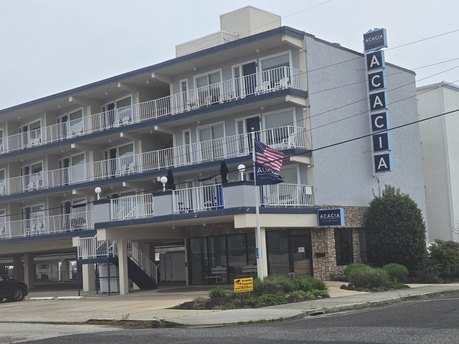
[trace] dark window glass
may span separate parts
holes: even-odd
[[[254,233],[250,233],[248,234],[247,235],[247,247],[248,259],[247,261],[248,265],[255,265],[255,267],[257,263],[256,260],[256,252],[255,235]]]
[[[336,258],[336,262],[338,266],[351,264],[353,262],[352,241],[352,230],[345,228],[336,228],[334,231],[335,240]]]
[[[288,275],[289,271],[289,263],[288,240],[288,231],[276,231],[274,232],[267,232],[267,240],[268,262],[269,275]]]
[[[191,277],[191,284],[199,284],[206,283],[205,277],[209,274],[208,268],[207,251],[206,238],[195,238],[190,240]]]
[[[242,268],[247,265],[246,239],[246,235],[243,234],[239,235],[232,235],[227,237],[228,247],[228,258],[229,262],[228,271],[230,282],[233,280],[235,276],[240,276],[242,273]]]

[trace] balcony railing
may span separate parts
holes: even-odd
[[[116,240],[98,240],[97,235],[93,237],[77,237],[76,239],[77,255],[78,259],[88,259],[102,257],[114,257],[117,253],[117,249]]]
[[[248,155],[251,150],[251,141],[250,134],[242,134],[211,140],[137,154],[130,154],[117,158],[98,161],[55,170],[43,171],[29,175],[9,178],[3,181],[4,187],[0,189],[0,196],[8,195],[81,183],[97,180],[134,174],[150,171],[203,163]],[[257,131],[256,136],[263,142],[277,149],[300,148],[309,148],[305,128],[289,126]]]
[[[46,235],[83,230],[93,227],[91,212],[75,212],[77,213],[66,214],[46,217],[42,216],[38,216],[28,219],[13,221],[4,221],[0,226],[0,239],[6,239],[22,237],[28,237]]]
[[[140,195],[135,195],[122,197],[110,200],[111,214],[111,221],[118,221],[131,219],[153,217],[153,194],[142,194]]]
[[[175,190],[173,191],[173,209],[174,213],[186,213],[220,209],[224,207],[223,193],[221,184],[217,184],[213,185],[204,186]]]
[[[289,88],[301,89],[301,71],[297,69],[288,67],[281,67],[253,74],[228,80],[145,102],[102,112],[65,122],[60,123],[5,137],[0,143],[0,154],[6,153],[73,138],[78,136],[90,134],[96,132],[171,115],[175,115],[215,104],[219,104],[244,98],[248,96],[263,94]]]
[[[312,186],[295,184],[281,183],[282,184],[269,185],[265,185],[260,188],[260,193],[261,205],[267,207],[301,207],[314,205]]]

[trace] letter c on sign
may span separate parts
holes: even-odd
[[[382,75],[376,74],[375,75],[371,77],[371,83],[374,88],[376,88],[380,86],[381,86],[381,82],[379,81],[380,82],[375,82],[376,79],[380,79]]]
[[[375,127],[379,128],[383,128],[385,126],[384,123],[380,123],[379,121],[380,119],[384,119],[384,117],[382,116],[377,116],[376,118],[375,116],[374,123]]]

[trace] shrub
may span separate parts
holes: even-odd
[[[300,290],[295,290],[288,294],[287,297],[288,302],[298,302],[306,300],[311,300],[315,298],[312,292]]]
[[[295,290],[299,290],[307,292],[308,291],[318,290],[323,291],[323,290],[327,291],[328,290],[326,284],[322,281],[312,277],[307,276],[309,277],[303,277],[292,280],[293,288]]]
[[[400,264],[395,263],[391,263],[384,266],[383,265],[383,270],[386,271],[390,279],[396,282],[404,282],[408,279],[409,273],[408,269],[404,266]]]
[[[224,289],[223,287],[216,287],[209,292],[209,297],[212,298],[233,298],[235,293],[231,290]]]
[[[438,283],[440,280],[440,267],[439,265],[435,263],[433,259],[429,257],[430,258],[427,258],[422,268],[418,273],[418,280],[429,283]]]
[[[459,243],[452,241],[448,241],[436,240],[429,248],[430,253],[430,257],[434,265],[438,265],[439,269],[439,273],[440,277],[448,280],[452,280],[459,279]]]
[[[423,220],[421,211],[414,200],[407,195],[401,193],[399,189],[387,185],[381,195],[376,197],[370,202],[370,206],[366,215],[365,224],[367,231],[369,261],[376,266],[382,266],[395,261],[406,266],[412,272],[416,271],[421,268],[424,262],[427,257],[425,227]]]
[[[384,270],[375,268],[370,268],[366,269],[356,269],[352,271],[349,275],[349,281],[354,287],[359,288],[369,288],[367,289],[386,287],[389,283],[389,276]]]
[[[280,294],[266,294],[258,296],[255,301],[255,306],[257,307],[261,307],[274,305],[278,305],[287,303],[287,297],[283,294],[278,293]]]
[[[287,293],[294,290],[294,284],[292,280],[285,276],[270,276],[261,281],[257,282],[256,288],[254,284],[254,289],[259,295],[260,293],[267,294],[275,294],[281,292]]]
[[[367,269],[371,269],[371,267],[365,264],[361,263],[352,263],[345,268],[344,273],[344,274],[348,281],[349,279],[349,275],[355,270]]]

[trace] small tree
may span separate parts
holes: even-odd
[[[425,225],[423,221],[421,210],[417,206],[416,202],[407,195],[401,193],[399,189],[386,185],[385,189],[380,196],[376,196],[371,202],[366,218],[369,258],[370,262],[377,266],[382,266],[391,263],[397,263],[405,265],[411,272],[417,271],[422,267],[427,255]]]

